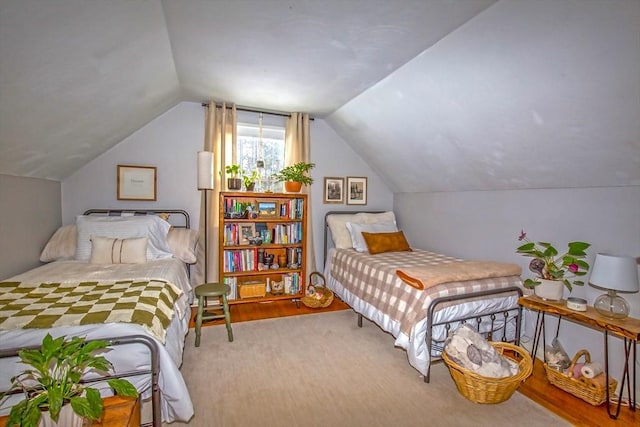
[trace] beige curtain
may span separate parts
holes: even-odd
[[[285,135],[285,166],[291,165],[300,162],[311,162],[309,114],[305,113],[291,113],[291,115],[287,120]],[[316,270],[315,263],[314,246],[312,220],[311,191],[311,186],[303,186],[302,192],[307,193],[307,228],[306,232],[307,240],[306,262],[307,270],[307,275]]]
[[[219,193],[226,190],[226,177],[224,171],[226,165],[236,163],[235,155],[236,151],[235,146],[237,135],[236,128],[237,118],[236,105],[223,103],[219,106],[212,100],[205,109],[205,130],[204,151],[213,151],[214,161],[214,189],[202,191],[199,227],[200,237],[198,245],[198,256],[196,272],[196,283],[218,282],[218,270],[219,252],[218,247],[219,225],[218,221],[219,215]],[[204,232],[206,220],[207,255],[205,260],[205,239]],[[206,263],[206,278],[205,275],[205,261]],[[208,204],[207,209],[204,204]]]

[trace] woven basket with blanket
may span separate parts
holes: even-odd
[[[509,399],[520,385],[524,381],[530,376],[533,370],[533,362],[531,357],[525,349],[513,344],[501,342],[489,342],[467,325],[462,325],[448,338],[442,356],[446,364],[459,392],[467,399],[476,403],[500,403]]]

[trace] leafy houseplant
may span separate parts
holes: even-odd
[[[242,185],[242,179],[239,177],[243,172],[238,164],[234,164],[225,166],[225,171],[229,176],[227,179],[227,185],[230,190],[239,190]]]
[[[54,339],[49,333],[44,338],[40,349],[22,349],[18,354],[22,363],[32,366],[11,379],[13,390],[21,390],[26,398],[12,406],[7,423],[8,427],[14,426],[31,427],[38,426],[43,411],[48,411],[52,420],[58,422],[63,405],[70,404],[75,414],[90,419],[99,419],[104,409],[100,392],[81,383],[82,374],[88,370],[107,372],[114,366],[104,356],[94,356],[95,351],[106,349],[107,341],[88,341],[77,336],[65,341],[65,336]],[[138,392],[130,382],[124,379],[108,379],[108,383],[119,396],[138,397]]]
[[[562,281],[567,288],[572,292],[572,285],[584,286],[584,281],[572,279],[586,274],[590,265],[582,259],[587,257],[585,250],[591,246],[589,243],[579,241],[569,242],[567,251],[560,255],[558,251],[552,244],[545,242],[533,242],[528,239],[525,232],[522,230],[518,240],[527,242],[518,247],[516,252],[526,256],[535,258],[529,263],[529,269],[538,276],[534,279],[527,278],[524,282],[525,286],[531,288],[541,283],[539,279]]]
[[[281,170],[273,175],[274,179],[278,182],[296,182],[302,185],[311,185],[313,182],[313,178],[308,175],[309,171],[315,167],[314,163],[299,162],[292,165],[286,167]]]
[[[242,175],[242,180],[243,178],[244,185],[247,191],[253,191],[255,184],[256,181],[260,178],[260,174],[257,170],[253,170],[250,174],[246,174],[243,170]]]

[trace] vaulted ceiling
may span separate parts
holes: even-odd
[[[226,100],[247,107],[280,111],[305,111],[323,119],[383,177],[393,191],[443,191],[640,185],[640,0],[631,0],[305,0],[53,0],[0,0],[0,173],[62,180],[180,101]]]

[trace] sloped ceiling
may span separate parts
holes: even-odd
[[[141,0],[79,1],[0,0],[0,173],[62,180],[163,112],[182,101],[227,100],[243,106],[280,111],[306,111],[324,119],[398,192],[640,185],[640,0],[455,0],[288,0]]]

